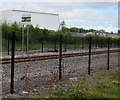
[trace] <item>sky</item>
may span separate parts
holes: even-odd
[[[118,0],[114,0],[114,3],[113,0],[106,0],[106,2],[101,0],[97,0],[97,2],[94,0],[86,0],[82,1],[78,0],[44,0],[44,3],[43,0],[5,0],[3,1],[5,2],[1,1],[2,6],[0,6],[0,9],[12,9],[23,10],[40,12],[53,13],[59,14],[59,17],[61,21],[64,20],[66,24],[66,27],[75,27],[89,29],[94,29],[98,30],[102,29],[108,32],[114,31],[112,32],[116,33],[118,29]]]

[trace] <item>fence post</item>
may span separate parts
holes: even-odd
[[[62,59],[62,35],[60,35],[60,39],[59,43],[60,41],[59,48],[59,80],[61,80],[62,72],[62,65],[61,67]]]
[[[90,72],[91,60],[91,36],[89,39],[89,55],[88,68],[88,73],[90,76]]]
[[[14,61],[15,47],[15,32],[13,32],[12,35],[12,49],[11,62],[11,80],[10,89],[10,93],[13,94],[14,92]]]
[[[26,54],[27,52],[27,33],[25,36],[25,40],[26,48]]]
[[[41,49],[42,54],[43,53],[43,49],[44,41],[42,37]]]
[[[119,37],[117,41],[118,51],[120,48],[120,38]],[[120,52],[118,52],[118,68],[120,65],[120,61],[119,63],[120,59]],[[119,81],[120,81],[120,80],[119,79]]]
[[[120,44],[120,38],[118,38],[117,42],[117,46],[119,50]]]
[[[95,49],[97,49],[97,45],[98,41],[96,37],[95,39]]]
[[[74,36],[74,51],[76,48],[76,38]]]
[[[9,35],[8,38],[8,56],[9,54],[9,41],[10,43],[9,39]]]
[[[67,44],[65,39],[65,52],[67,52],[67,51],[66,48],[67,50],[66,46]]]
[[[82,50],[84,47],[84,38],[82,36]]]
[[[101,48],[103,48],[103,42],[102,44],[103,39],[101,37]]]
[[[109,60],[110,50],[110,46],[109,42],[110,44],[110,39],[108,37],[108,51],[107,64],[107,70],[109,70]]]
[[[54,51],[56,51],[56,37],[54,35]]]
[[[28,53],[29,41],[29,29],[27,27],[27,32],[25,36],[26,40],[26,53]]]

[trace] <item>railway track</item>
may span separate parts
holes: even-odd
[[[59,57],[59,55],[50,55],[46,56],[39,56],[25,57],[21,57],[15,58],[14,62],[17,63],[29,62],[36,61],[44,60],[53,59],[58,59]],[[76,53],[62,54],[62,58],[73,57],[81,56],[85,56],[89,55],[89,52],[84,52],[82,53]],[[107,53],[107,50],[103,50],[105,51],[99,51],[91,52],[91,55],[103,54]],[[2,60],[2,64],[10,64],[11,63],[11,59],[9,58],[5,58],[3,59]],[[120,52],[120,50],[110,50],[110,53],[115,53]]]

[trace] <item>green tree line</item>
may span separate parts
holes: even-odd
[[[62,35],[63,35],[63,44],[76,44],[78,47],[83,44],[83,43],[87,45],[89,42],[89,37],[93,38],[92,39],[92,44],[95,45],[99,46],[103,46],[103,47],[107,45],[107,37],[103,37],[98,35],[94,35],[80,36],[74,36],[68,32],[91,32],[96,30],[92,29],[88,30],[82,28],[78,29],[80,28],[74,28],[76,27],[71,28],[67,28],[63,27],[59,32],[49,33],[50,32],[46,29],[40,29],[40,28],[36,26],[37,27],[33,27],[32,25],[28,25],[24,27],[25,39],[25,41],[27,36],[26,32],[27,34],[27,30],[29,27],[29,42],[31,49],[35,49],[32,47],[36,45],[36,49],[39,49],[41,43],[44,42],[44,44],[48,44],[53,45],[56,41],[56,44],[59,44],[59,36]],[[5,49],[6,51],[7,45],[7,41],[9,37],[10,41],[12,39],[11,36],[12,32],[15,32],[16,34],[16,39],[15,37],[17,48],[20,48],[21,47],[22,39],[22,34],[23,28],[21,27],[16,23],[15,23],[11,25],[6,24],[2,24],[1,26],[2,28],[2,39],[3,50]],[[117,45],[117,39],[112,39],[111,37],[111,44],[110,42],[111,46],[113,44]],[[47,46],[46,47],[47,49]]]

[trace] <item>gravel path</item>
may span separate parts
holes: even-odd
[[[28,91],[27,89],[34,88],[43,88],[50,85],[53,82],[58,78],[59,60],[57,59],[49,59],[51,60],[38,61],[26,63],[21,63],[15,64],[15,92],[20,92],[21,90]],[[89,73],[88,72],[88,56],[81,56],[79,57],[74,57],[66,58],[62,59],[62,69],[63,67],[62,74],[62,79],[73,77],[75,77]],[[101,70],[106,70],[107,64],[107,54],[100,54],[98,55],[92,55],[91,62],[91,72],[95,72]],[[2,80],[3,94],[8,93],[9,93],[10,89],[10,69],[11,65],[9,64],[7,65],[3,65],[2,68],[3,69],[2,74]],[[118,53],[113,53],[111,54],[110,55],[110,67],[118,66]],[[28,78],[27,83],[23,77],[25,76]]]

